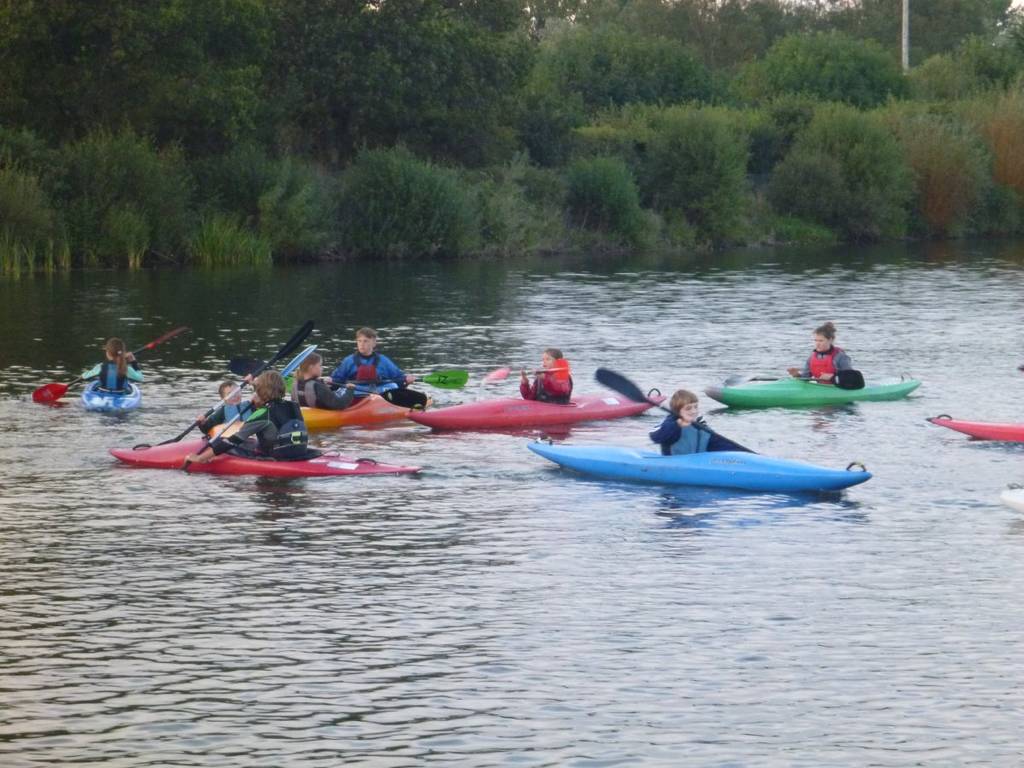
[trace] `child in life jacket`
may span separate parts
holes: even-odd
[[[547,348],[542,355],[542,368],[535,372],[535,378],[531,385],[526,369],[521,370],[520,389],[521,396],[525,399],[562,404],[570,403],[573,386],[569,363],[564,357],[561,351],[556,348]]]
[[[219,425],[235,420],[236,422],[243,421],[252,410],[251,400],[243,400],[240,387],[235,383],[228,381],[223,381],[218,387],[218,393],[224,404],[220,406],[206,419],[203,414],[195,419],[201,431],[208,433]]]
[[[673,394],[669,402],[669,408],[674,413],[667,415],[658,429],[648,434],[651,440],[660,445],[662,455],[682,455],[714,451],[737,451],[750,452],[750,450],[711,430],[699,415],[699,404],[697,396],[691,391],[680,389]]]
[[[99,390],[106,392],[121,394],[129,392],[129,382],[144,382],[144,376],[132,353],[128,351],[123,340],[115,337],[107,340],[104,349],[107,360],[83,373],[81,377],[84,380],[97,380]]]
[[[346,408],[352,404],[355,398],[354,392],[355,384],[350,383],[336,392],[324,381],[321,355],[315,352],[308,355],[302,362],[293,380],[291,391],[291,399],[302,407],[338,410]],[[326,378],[328,382],[332,379]]]
[[[308,434],[298,404],[284,399],[285,393],[284,380],[278,372],[269,370],[259,375],[254,381],[253,412],[247,416],[241,429],[231,436],[214,438],[200,453],[186,456],[185,466],[193,462],[206,463],[218,455],[231,451],[240,455],[252,455],[278,460],[294,460],[310,458],[320,453],[308,450]]]
[[[825,383],[834,383],[837,372],[853,369],[853,364],[846,352],[833,343],[836,336],[836,326],[829,321],[815,329],[813,337],[814,349],[802,369],[793,367],[786,369],[791,376],[799,378],[813,379]]]
[[[356,398],[377,394],[396,405],[403,407],[426,407],[430,399],[425,394],[407,389],[407,385],[416,381],[415,375],[405,374],[388,356],[376,351],[378,335],[374,328],[364,327],[356,331],[356,351],[344,359],[330,375],[334,386],[346,386],[350,383],[354,384],[354,394]]]

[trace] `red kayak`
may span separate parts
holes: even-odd
[[[955,420],[945,414],[927,419],[930,423],[962,433],[976,439],[1016,442],[1024,442],[1024,423],[996,423]]]
[[[235,456],[229,453],[220,455],[207,464],[193,463],[189,468],[189,473],[205,473],[225,475],[255,475],[277,477],[347,476],[385,474],[405,474],[420,472],[419,467],[382,464],[370,459],[345,457],[335,453],[325,453],[318,458],[295,461],[283,461]],[[183,443],[174,443],[137,450],[129,448],[110,449],[111,454],[124,463],[138,467],[160,469],[181,469],[186,455],[200,451],[206,445],[206,441],[199,440]]]
[[[650,403],[638,403],[613,394],[603,395],[587,395],[576,397],[568,404],[556,404],[519,398],[506,398],[482,401],[433,410],[409,412],[407,418],[436,430],[466,430],[499,429],[562,425],[586,421],[611,419],[637,415],[647,410],[663,400],[663,396],[652,396]]]

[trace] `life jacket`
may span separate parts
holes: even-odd
[[[305,458],[308,452],[308,433],[298,403],[284,400],[275,400],[254,412],[246,421],[254,420],[266,417],[275,426],[276,434],[264,436],[261,432],[259,438],[260,452],[274,459],[285,460],[292,460]]]
[[[573,386],[573,381],[571,375],[565,374],[561,380],[568,380],[569,384],[569,390],[568,394],[555,394],[548,392],[544,385],[544,381],[550,374],[538,376],[533,385],[533,389],[536,401],[548,402],[558,404],[568,404],[571,400],[571,394]],[[554,374],[560,376],[563,374]]]
[[[251,409],[251,401],[241,401],[237,404],[233,404],[225,403],[223,407],[224,419],[224,423],[234,420],[236,417],[245,419],[244,418]]]
[[[379,354],[375,352],[371,355],[367,362],[360,362],[362,355],[357,352],[354,356],[353,360],[356,365],[355,381],[366,384],[375,384],[379,381],[377,370],[377,364],[379,360]]]
[[[125,393],[128,389],[128,383],[127,376],[118,375],[117,363],[112,361],[105,361],[101,365],[98,377],[98,387],[104,391],[114,393]]]
[[[830,347],[829,351],[823,354],[816,351],[812,352],[809,358],[808,363],[810,373],[813,378],[821,378],[823,375],[836,373],[834,362],[835,357],[844,351],[840,348],[834,345]]]
[[[681,429],[681,434],[678,440],[669,446],[671,455],[684,455],[705,452],[707,451],[711,436],[709,432],[703,429],[699,429],[693,426],[688,426]]]
[[[291,396],[293,401],[304,407],[312,408],[317,407],[317,401],[315,388],[316,380],[312,379],[302,381],[296,376],[293,380],[291,390]]]

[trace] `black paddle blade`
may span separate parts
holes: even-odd
[[[260,359],[245,357],[236,357],[229,360],[228,368],[233,374],[243,377],[250,374],[259,369],[266,366],[266,362]]]
[[[598,368],[595,373],[595,377],[598,382],[609,389],[614,391],[635,402],[650,402],[645,393],[633,382],[621,374],[606,368]]]
[[[253,375],[260,373],[264,370],[290,354],[304,341],[312,331],[314,327],[314,320],[308,320],[278,352],[269,360],[257,369],[252,371]]]

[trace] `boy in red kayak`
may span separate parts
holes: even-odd
[[[521,394],[524,399],[562,404],[566,404],[570,402],[573,386],[569,363],[564,357],[561,351],[556,348],[547,348],[542,355],[542,366],[541,370],[536,371],[534,380],[531,385],[526,369],[521,370],[520,389]]]

